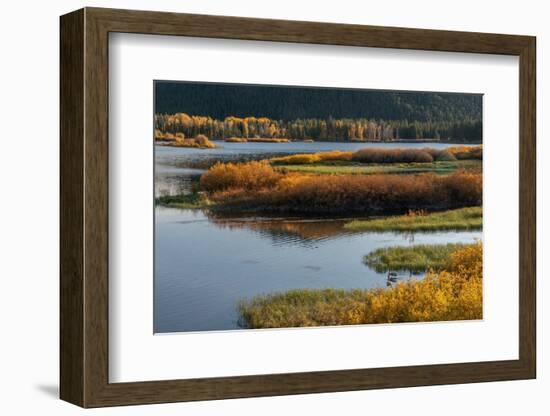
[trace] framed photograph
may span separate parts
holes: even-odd
[[[60,398],[83,407],[92,407],[526,379],[536,378],[535,171],[535,37],[91,8],[61,16],[61,201]]]

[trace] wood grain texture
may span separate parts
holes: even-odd
[[[536,41],[533,37],[520,54],[520,102],[519,106],[520,120],[520,150],[520,178],[519,193],[520,197],[519,216],[520,245],[519,272],[519,295],[520,315],[519,319],[520,359],[529,370],[532,378],[536,378]]]
[[[84,344],[84,319],[83,308],[84,300],[83,275],[84,236],[83,219],[84,215],[83,204],[84,193],[83,178],[84,159],[83,154],[84,122],[83,106],[84,80],[83,76],[84,62],[84,11],[78,11],[61,19],[60,26],[60,181],[60,398],[79,405],[84,405],[83,379],[85,372],[83,356]]]
[[[61,336],[61,398],[84,407],[89,407],[313,393],[534,378],[536,373],[535,294],[535,104],[535,41],[534,37],[304,22],[89,8],[61,17]],[[127,383],[108,383],[108,220],[108,32],[116,32],[286,42],[514,55],[520,57],[520,267],[519,273],[520,297],[519,360],[351,370]]]

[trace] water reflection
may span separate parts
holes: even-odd
[[[363,256],[378,248],[395,245],[444,243],[451,242],[471,242],[480,237],[480,232],[445,232],[416,234],[414,243],[409,243],[403,235],[392,233],[363,233],[349,232],[341,227],[346,219],[337,220],[285,218],[222,218],[197,210],[174,209],[157,206],[155,210],[155,332],[238,329],[238,317],[236,306],[240,300],[262,294],[304,288],[340,288],[344,289],[385,287],[390,283],[385,272],[377,272],[363,265]]]
[[[247,229],[256,233],[265,238],[269,238],[274,246],[281,245],[300,245],[306,247],[314,248],[320,243],[333,239],[341,238],[351,234],[342,226],[350,220],[344,219],[307,219],[291,217],[267,218],[263,217],[241,218],[225,218],[211,213],[207,213],[209,220],[215,225],[220,228],[225,228],[230,230],[241,229]]]

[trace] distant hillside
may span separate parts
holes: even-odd
[[[406,120],[410,122],[446,122],[481,121],[482,113],[482,96],[477,94],[432,93],[414,92],[397,92],[377,90],[260,86],[241,84],[216,84],[155,81],[155,114],[168,114],[183,113],[207,116],[221,120],[229,116],[241,117],[254,116],[267,117],[274,120],[293,120],[307,118],[325,119],[331,117],[339,119],[350,118],[361,118],[391,120]]]

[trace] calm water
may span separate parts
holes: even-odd
[[[387,233],[351,233],[341,229],[346,219],[334,220],[319,218],[216,217],[203,211],[155,207],[155,332],[170,332],[238,329],[237,305],[239,301],[256,295],[299,288],[370,288],[386,286],[386,276],[375,272],[363,264],[362,258],[371,251],[385,246],[434,243],[471,242],[481,238],[481,232],[448,232],[407,234]],[[155,191],[156,195],[189,192],[203,169],[196,167],[214,160],[241,160],[245,158],[261,158],[260,153],[264,155],[333,150],[351,150],[367,146],[400,147],[427,147],[427,144],[289,143],[270,144],[224,143],[222,149],[208,150],[182,148],[156,147]],[[446,145],[430,143],[431,147],[446,147]],[[405,279],[411,276],[404,272],[400,277]]]

